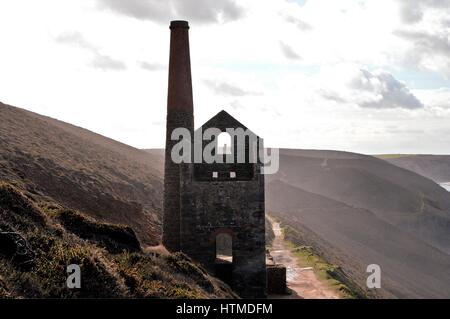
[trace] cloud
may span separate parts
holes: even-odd
[[[150,0],[129,0],[125,1],[121,0],[98,0],[101,7],[106,8],[118,13],[131,17],[142,20],[156,20],[160,21],[164,16],[169,16],[171,9],[170,1]]]
[[[106,55],[96,54],[98,55],[95,55],[91,63],[92,66],[99,69],[106,71],[107,70],[113,70],[117,71],[124,70],[126,69],[126,65],[122,61],[116,60]]]
[[[85,49],[93,50],[95,49],[93,45],[86,40],[81,33],[74,31],[72,32],[66,32],[59,35],[54,38],[57,43],[64,44],[74,45]]]
[[[420,0],[416,1],[404,0],[397,0],[400,4],[400,15],[404,23],[403,27],[393,31],[393,34],[406,41],[409,45],[402,58],[407,67],[415,67],[421,69],[434,71],[442,74],[449,79],[450,75],[450,0]]]
[[[415,90],[415,94],[431,109],[436,110],[443,110],[450,111],[450,88],[446,87],[444,87],[437,89],[431,89]]]
[[[414,45],[416,50],[422,53],[436,53],[444,55],[450,57],[450,41],[449,34],[442,33],[440,34],[434,34],[421,31],[416,31],[398,30],[393,33],[403,38],[411,41]]]
[[[116,13],[142,20],[148,20],[165,23],[176,18],[186,19],[198,23],[207,23],[224,22],[236,20],[240,18],[244,15],[244,9],[237,5],[236,1],[232,0],[167,0],[163,1],[159,0],[97,0],[102,8],[106,8]]]
[[[311,25],[300,19],[293,16],[286,16],[285,19],[288,22],[295,25],[296,27],[302,31],[310,31],[314,28]]]
[[[286,58],[293,60],[300,60],[301,58],[301,56],[295,52],[295,51],[292,47],[285,43],[281,41],[280,40],[279,44],[282,52]]]
[[[238,97],[240,97],[252,95],[261,95],[261,93],[252,91],[248,91],[241,88],[237,86],[224,82],[220,82],[208,80],[204,80],[205,85],[214,91],[216,94],[223,95]]]
[[[138,63],[141,68],[148,71],[155,71],[166,70],[167,68],[165,65],[157,63],[151,63],[143,61],[142,61]]]
[[[422,108],[423,104],[415,97],[405,85],[396,79],[390,74],[386,72],[378,72],[373,74],[366,70],[361,69],[360,77],[352,80],[351,87],[354,89],[373,93],[376,99],[362,102],[361,106],[365,107],[380,108],[400,108],[413,109]]]
[[[336,91],[324,88],[321,88],[317,90],[317,91],[320,96],[328,100],[329,100],[342,104],[348,103],[348,100],[340,96]]]
[[[406,134],[410,135],[419,134],[423,134],[426,132],[422,129],[417,129],[399,128],[386,128],[385,132],[392,134]]]
[[[422,20],[423,16],[423,10],[419,4],[411,5],[411,2],[407,3],[406,1],[401,0],[400,9],[400,15],[404,23],[416,23]]]
[[[450,9],[450,0],[417,0],[413,1],[409,0],[398,0],[400,4],[400,13],[402,20],[406,23],[413,24],[422,21],[426,11],[430,9]]]
[[[400,0],[402,16],[407,23],[391,33],[406,42],[407,46],[402,57],[403,63],[408,67],[413,67],[437,72],[450,79],[450,0],[422,0],[413,4],[409,1]]]
[[[321,88],[317,91],[323,98],[340,103],[350,103],[355,104],[363,108],[386,109],[400,108],[407,109],[419,109],[424,107],[423,103],[401,82],[394,78],[390,73],[379,71],[372,73],[364,69],[358,69],[347,72],[340,73],[342,83],[335,83],[335,87],[329,87]]]
[[[54,38],[57,43],[69,45],[76,46],[82,49],[89,51],[93,56],[89,65],[95,68],[100,69],[104,71],[108,70],[119,71],[126,69],[126,64],[123,62],[101,53],[97,47],[85,39],[81,33],[75,31],[73,32],[66,32],[59,35]]]
[[[239,101],[235,100],[234,101],[230,103],[230,107],[235,110],[240,110],[244,108],[244,107]]]
[[[405,53],[403,60],[408,65],[412,65],[419,68],[426,69],[438,72],[443,73],[448,77],[450,76],[450,29],[443,27],[439,33],[432,33],[428,31],[398,30],[393,33],[402,38],[410,43],[410,48]]]

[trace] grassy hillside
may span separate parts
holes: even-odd
[[[160,240],[160,227],[161,201],[163,187],[161,165],[161,158],[104,137],[81,128],[30,112],[0,103],[0,179],[8,181],[41,199],[51,199],[69,208],[79,210],[101,221],[126,224],[134,229],[142,243],[146,245],[157,245]]]
[[[326,262],[338,267],[340,279],[358,296],[366,296],[370,298],[439,297],[450,297],[450,280],[448,271],[450,264],[450,195],[431,180],[373,157],[360,154],[333,151],[293,150],[281,149],[279,174],[266,176],[266,210],[278,218],[290,231],[286,233],[288,239],[300,247],[309,247]],[[367,290],[366,285],[366,267],[373,262],[383,267],[383,281],[381,290]],[[150,150],[150,154],[163,156],[162,150]],[[403,154],[389,157],[402,158]]]
[[[268,186],[271,181],[278,180],[314,194],[318,194],[350,206],[368,210],[376,215],[376,217],[407,232],[444,252],[450,253],[450,194],[429,179],[376,158],[359,154],[341,152],[294,150],[282,150],[280,158],[280,169],[277,174],[268,176],[266,180]],[[266,191],[270,194],[271,190],[269,186]]]
[[[341,298],[346,299],[358,299],[370,297],[370,293],[363,290],[344,272],[340,266],[329,263],[320,254],[317,249],[312,246],[305,245],[302,238],[303,236],[298,230],[286,224],[287,225],[282,225],[285,237],[294,255],[300,262],[302,266],[312,267],[320,280],[324,282],[333,289],[338,292]]]
[[[395,159],[404,158],[413,157],[417,155],[411,154],[381,154],[379,155],[375,155],[374,157],[381,159],[389,160],[391,159]]]
[[[180,253],[173,255],[161,252],[146,252],[142,250],[133,230],[127,226],[100,223],[76,211],[64,208],[57,203],[40,201],[32,194],[26,191],[22,192],[8,183],[0,182],[0,298],[142,298],[234,298],[234,294],[227,286],[212,277],[202,268]],[[68,289],[66,285],[66,267],[71,264],[81,265],[82,289]]]
[[[313,247],[327,262],[337,265],[369,296],[378,297],[450,297],[450,254],[450,217],[450,194],[428,179],[375,158],[358,154],[325,151],[281,150],[279,174],[266,177],[266,208],[286,225],[290,226],[296,233],[296,244]],[[373,263],[379,264],[383,272],[382,290],[367,291],[365,287],[366,266]]]
[[[438,183],[450,182],[450,155],[414,155],[416,156],[392,157],[380,157],[399,167],[409,170],[426,177]]]

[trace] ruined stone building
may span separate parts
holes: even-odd
[[[187,128],[194,137],[194,121],[188,31],[189,27],[187,21],[171,21],[171,34],[167,115],[167,125],[165,159],[163,243],[169,251],[181,251],[202,264],[210,271],[230,284],[233,289],[243,297],[264,297],[266,292],[265,216],[264,197],[264,176],[261,172],[261,163],[250,161],[250,151],[249,138],[242,140],[224,133],[228,129],[247,129],[243,124],[224,111],[218,113],[197,130],[204,131],[208,128],[218,128],[223,132],[216,141],[220,145],[220,136],[224,135],[225,141],[221,148],[224,156],[236,156],[238,146],[245,148],[245,161],[241,163],[210,163],[204,162],[175,164],[171,159],[171,150],[176,141],[171,140],[172,130],[181,127]],[[258,143],[262,143],[262,139],[256,137]]]

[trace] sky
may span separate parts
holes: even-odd
[[[164,147],[170,29],[170,20],[189,20],[195,118],[196,128],[223,109],[231,114],[264,139],[266,146],[311,149],[332,149],[370,154],[393,153],[419,153],[450,154],[450,0],[206,0],[39,0],[1,0],[0,5],[0,101],[74,124],[139,148]]]

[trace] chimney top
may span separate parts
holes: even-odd
[[[175,21],[171,21],[170,25],[170,29],[179,28],[184,28],[189,29],[189,26],[188,21],[178,20],[173,20]]]

